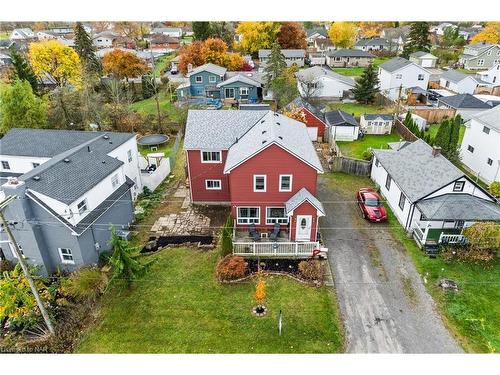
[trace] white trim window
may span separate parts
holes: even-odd
[[[2,167],[2,168],[6,170],[10,170],[10,165],[8,161],[1,161]]]
[[[119,184],[119,178],[118,174],[114,174],[116,175],[113,175],[111,179],[112,187],[113,189],[117,187]]]
[[[61,261],[61,263],[66,264],[75,264],[75,263],[72,252],[70,248],[58,248],[59,253]]]
[[[201,151],[201,162],[204,163],[221,163],[221,159],[222,159],[221,155],[221,151]]]
[[[283,207],[266,207],[266,224],[271,225],[277,223],[281,224],[279,225],[284,225],[288,224],[288,217],[286,214],[285,208]]]
[[[402,79],[402,74],[396,74],[395,77],[395,79],[399,79],[398,80]]]
[[[249,92],[249,91],[248,87],[240,87],[239,92],[240,90],[240,96],[248,96]]]
[[[209,83],[216,83],[216,76],[210,75],[209,78]]]
[[[399,201],[399,205],[398,203],[400,209],[403,210],[404,210],[406,198],[404,194],[401,191]]]
[[[78,203],[77,206],[78,211],[80,215],[84,213],[88,210],[87,201],[87,199],[84,199]]]
[[[266,192],[266,184],[267,176],[265,175],[254,175],[253,178],[253,191],[256,192]]]
[[[465,184],[465,181],[456,181],[454,184],[453,188],[453,192],[462,192],[464,188]]]
[[[206,190],[221,190],[221,180],[215,179],[207,179],[206,181],[205,179],[205,184]]]
[[[195,76],[195,83],[202,83],[203,81],[203,77],[199,75],[200,76]]]
[[[237,207],[237,224],[260,224],[260,207]]]
[[[424,80],[424,74],[418,74],[417,80],[422,81]]]
[[[133,158],[132,155],[132,150],[129,149],[127,152],[127,158],[128,162],[131,162]]]
[[[292,190],[292,175],[280,175],[280,182],[279,191],[282,192],[291,192]]]

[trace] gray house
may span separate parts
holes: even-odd
[[[375,37],[373,38],[363,38],[358,40],[355,45],[354,48],[359,50],[366,51],[380,51],[385,50],[385,51],[389,50],[389,43],[386,38]]]
[[[280,51],[285,58],[287,66],[298,65],[296,66],[300,67],[304,66],[305,54],[305,50],[301,49],[284,49]],[[260,49],[258,52],[259,61],[261,65],[265,65],[271,53],[271,49]]]
[[[0,202],[11,195],[17,198],[7,206],[4,212],[6,218],[27,262],[40,268],[40,273],[49,274],[59,269],[72,271],[82,266],[97,263],[100,254],[109,249],[110,225],[114,226],[120,235],[126,237],[129,226],[134,219],[133,199],[141,185],[135,134],[31,129],[13,129],[0,141],[1,181]],[[0,257],[16,261],[12,246],[4,231],[0,231]]]
[[[366,67],[373,61],[374,57],[371,53],[362,50],[356,49],[341,49],[326,53],[326,63],[331,67]]]
[[[500,63],[500,45],[496,44],[488,44],[483,42],[481,43],[477,43],[465,46],[462,54],[459,59],[459,63],[463,68],[473,70],[488,69]]]

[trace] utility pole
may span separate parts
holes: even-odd
[[[155,61],[152,49],[150,44],[150,51],[152,66],[152,87],[154,88],[156,105],[157,111],[158,129],[158,133],[161,134],[162,133],[161,116],[160,106],[158,94],[158,89],[156,79],[155,65]]]
[[[30,274],[27,266],[25,262],[22,254],[17,243],[3,214],[3,209],[17,197],[15,196],[11,196],[0,203],[0,221],[3,225],[10,241],[13,247],[14,252],[16,255],[30,287],[48,329],[51,334],[54,334],[54,329],[48,313],[44,306],[34,282]]]

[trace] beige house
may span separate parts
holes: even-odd
[[[326,63],[331,67],[358,67],[356,66],[364,67],[368,66],[373,60],[374,56],[368,52],[360,50],[354,49],[341,49],[336,51],[326,52]]]

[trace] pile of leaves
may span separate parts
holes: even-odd
[[[322,282],[325,276],[325,272],[322,264],[319,260],[315,259],[312,259],[300,262],[298,266],[301,277],[307,280],[314,281]]]

